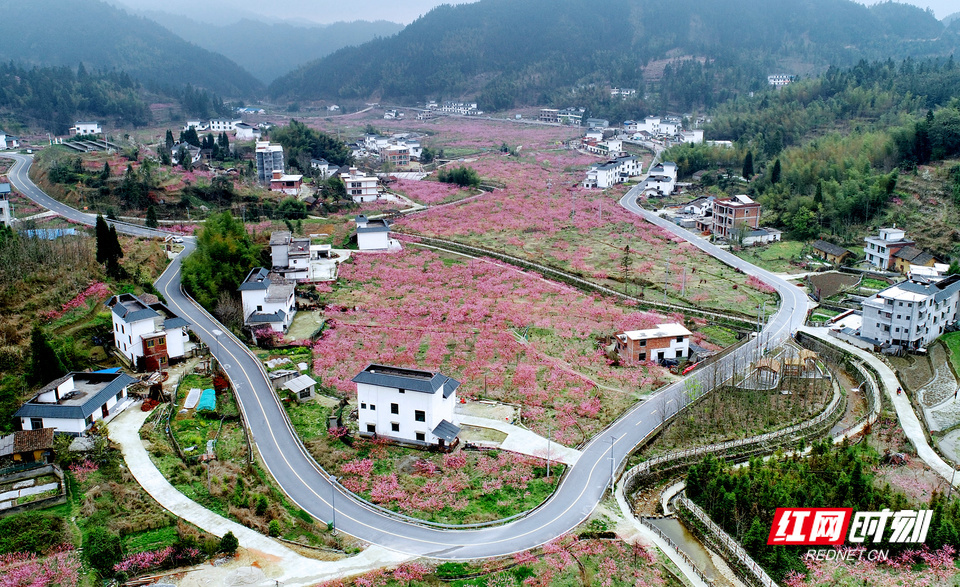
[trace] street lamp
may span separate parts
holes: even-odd
[[[216,342],[217,350],[217,354],[219,354],[221,350],[219,340],[219,336],[223,334],[223,332],[218,329],[214,329],[213,328],[212,333]],[[216,357],[214,354],[214,358],[216,359]],[[211,367],[212,369],[212,364]]]
[[[611,465],[610,476],[610,487],[611,495],[613,495],[614,489],[614,476],[615,472],[614,449],[614,444],[618,438],[612,435],[610,437],[610,461]]]
[[[332,519],[331,526],[335,535],[336,533],[336,508],[335,504],[336,488],[336,484],[338,480],[338,476],[330,475],[331,487],[331,492],[332,500],[331,498],[332,508]]]

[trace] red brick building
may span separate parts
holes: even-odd
[[[735,236],[739,227],[745,225],[751,229],[758,229],[762,205],[745,195],[739,195],[726,199],[713,201],[712,214],[712,232],[716,238],[729,239]]]

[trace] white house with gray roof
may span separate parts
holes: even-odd
[[[150,371],[164,369],[172,361],[183,359],[186,355],[189,342],[188,329],[190,323],[170,310],[154,296],[139,296],[128,293],[111,297],[105,304],[111,311],[115,346],[136,368]]]
[[[244,324],[252,328],[267,326],[277,332],[286,332],[289,327],[296,312],[295,297],[295,285],[277,277],[271,278],[267,268],[253,268],[238,289],[241,294],[244,319]]]
[[[872,296],[863,302],[863,312],[860,336],[870,340],[879,346],[897,346],[910,350],[926,347],[945,332],[946,328],[957,323],[960,304],[960,275],[955,275],[936,282],[930,282],[920,277],[894,285]]]
[[[387,250],[389,247],[389,222],[383,219],[375,219],[371,220],[361,213],[354,218],[357,225],[357,237],[358,247],[360,251],[373,250]]]
[[[71,372],[44,387],[13,415],[21,430],[36,430],[44,428],[52,428],[61,433],[81,435],[96,421],[110,417],[126,408],[132,402],[127,399],[129,386],[138,381],[131,376],[121,373]]]
[[[357,384],[357,399],[359,406],[359,419],[360,434],[364,436],[381,436],[400,442],[423,446],[437,446],[447,449],[456,445],[460,429],[454,418],[459,382],[440,373],[374,364],[370,364],[351,380]]]

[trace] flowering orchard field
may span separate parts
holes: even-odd
[[[0,555],[0,587],[44,587],[48,586],[67,587],[73,587],[79,584],[81,564],[79,555],[70,545],[64,544],[45,556],[38,556],[32,553],[13,553]]]
[[[847,549],[840,550],[851,559],[844,561],[804,561],[807,573],[790,572],[782,584],[788,587],[803,587],[809,585],[820,585],[853,586],[868,585],[876,587],[912,586],[935,587],[944,587],[956,585],[956,549],[948,545],[934,552],[925,546],[898,554],[885,561],[871,561],[865,548]]]
[[[355,255],[342,266],[338,283],[318,286],[326,299],[329,328],[314,346],[314,368],[324,384],[351,396],[356,391],[351,379],[371,361],[440,371],[463,382],[460,397],[481,397],[523,404],[523,423],[543,435],[552,424],[554,440],[572,446],[592,436],[633,402],[637,396],[670,381],[671,374],[652,363],[637,367],[612,367],[596,346],[596,337],[625,329],[640,329],[676,319],[617,305],[612,300],[584,294],[567,286],[488,261],[448,256],[411,246],[394,255]],[[527,341],[518,334],[530,327]],[[613,389],[598,389],[595,382]]]
[[[605,192],[574,187],[583,177],[584,156],[571,151],[546,151],[521,159],[490,154],[471,164],[483,178],[492,178],[507,187],[457,205],[432,209],[398,220],[396,227],[410,233],[448,238],[500,251],[564,269],[609,286],[622,289],[624,248],[630,246],[628,274],[631,290],[653,298],[754,315],[759,304],[766,301],[770,307],[775,298],[766,286],[724,265],[680,239],[624,210],[616,203],[626,189],[622,186]]]
[[[592,585],[604,587],[649,587],[673,584],[672,579],[664,570],[655,554],[636,544],[628,544],[618,540],[578,539],[570,535],[561,537],[534,551],[525,551],[507,559],[488,560],[480,564],[446,562],[433,568],[418,563],[406,564],[393,571],[378,570],[350,580],[338,580],[322,583],[319,587],[384,587],[398,585],[435,585],[439,576],[449,580],[459,576],[480,575],[469,581],[456,581],[453,585],[485,585],[489,587],[546,587],[554,585]]]
[[[339,477],[344,487],[366,499],[389,509],[419,518],[440,523],[474,523],[500,519],[534,508],[545,500],[554,489],[564,466],[552,462],[550,478],[546,478],[546,463],[544,459],[496,451],[483,452],[459,451],[445,455],[392,445],[381,440],[354,439],[343,442],[343,428],[304,442],[308,449],[322,466]],[[294,421],[299,405],[288,406]]]
[[[468,190],[462,189],[455,185],[429,180],[410,180],[398,179],[391,185],[391,189],[402,194],[419,203],[429,205],[434,205],[451,202],[475,195],[475,190]]]

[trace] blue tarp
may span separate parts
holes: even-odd
[[[56,229],[32,229],[21,231],[21,233],[31,238],[36,238],[48,240],[53,240],[65,236],[72,236],[77,234],[76,229],[72,228],[58,228]]]
[[[216,411],[216,404],[215,391],[212,389],[204,389],[196,408],[197,412],[205,410]]]
[[[94,373],[114,374],[119,372],[120,368],[118,367],[116,368],[111,368],[94,371]]]

